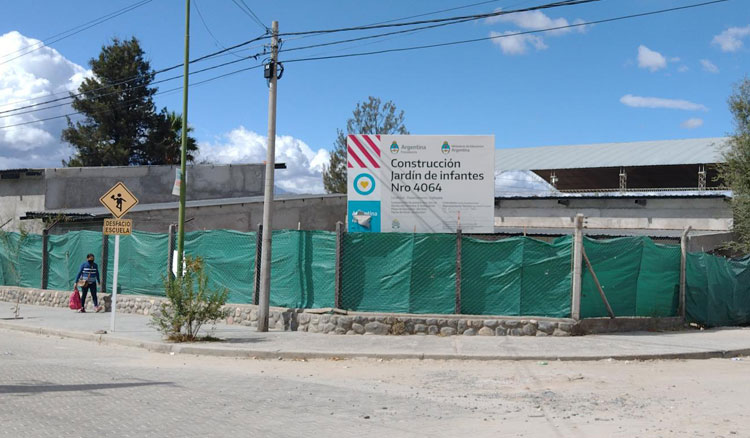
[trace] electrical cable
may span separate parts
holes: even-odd
[[[109,14],[103,16],[63,32],[57,34],[44,40],[11,53],[0,56],[0,58],[4,58],[25,50],[31,49],[23,53],[10,59],[0,62],[0,66],[40,49],[82,32],[92,27],[110,20],[147,4],[154,0],[143,0],[136,3]]]
[[[192,83],[187,87],[195,87],[210,82],[243,72],[259,68],[264,65],[261,64],[236,70],[217,76],[200,81]],[[0,130],[14,127],[27,125],[71,116],[85,113],[81,112],[72,112],[66,114],[30,121],[4,126],[0,126]],[[92,113],[93,114],[101,114],[113,111],[122,107],[123,105],[137,101],[138,99],[130,99],[130,100],[119,102],[117,108],[110,108]],[[153,95],[160,95],[181,90],[183,87],[176,87],[171,89],[157,92]]]
[[[201,22],[203,26],[207,32],[213,40],[215,45],[216,46],[221,49],[225,49],[227,47],[220,42],[218,38],[214,35],[207,23],[201,11],[197,0],[193,0],[193,4]],[[227,53],[237,57],[241,56],[231,51]]]
[[[243,12],[247,15],[256,23],[267,32],[269,31],[268,27],[264,24],[246,3],[242,0],[232,0],[235,5]]]
[[[455,41],[399,48],[387,49],[376,51],[364,52],[349,54],[302,58],[287,60],[283,62],[299,62],[321,60],[366,56],[371,55],[415,50],[449,46],[518,36],[522,35],[540,33],[558,30],[612,22],[664,13],[721,3],[729,1],[730,0],[714,0],[706,2],[640,13],[604,19],[553,27],[549,28],[524,31],[486,37]]]
[[[243,46],[262,39],[267,38],[266,34],[252,39],[229,47],[213,53],[205,55],[188,62],[191,64],[211,58],[219,54],[224,53],[235,48]],[[74,98],[82,95],[84,93],[74,93],[66,96],[15,108],[7,110],[0,111],[1,115],[9,112],[13,112],[46,104]],[[144,75],[135,75],[118,82],[110,84],[94,89],[88,91],[89,93],[110,88],[140,79]],[[163,73],[182,67],[184,63],[180,63],[169,67],[154,71],[151,75],[157,75]],[[0,107],[37,99],[39,98],[32,98],[30,99],[22,100],[11,103],[0,105]],[[241,59],[246,59],[257,56],[262,56],[265,52],[262,54],[258,54],[246,57]],[[221,64],[221,66],[229,64]]]
[[[423,20],[408,22],[379,24],[362,26],[357,26],[344,28],[326,29],[307,31],[280,33],[279,36],[290,36],[314,34],[326,34],[342,32],[366,30],[427,24],[451,22],[455,21],[457,22],[470,21],[510,14],[511,13],[529,12],[566,6],[570,6],[601,1],[599,0],[562,0],[556,2],[508,11],[501,10],[483,14],[478,14],[427,20]]]

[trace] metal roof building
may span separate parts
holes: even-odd
[[[622,143],[607,143],[580,145],[500,149],[496,151],[496,172],[515,170],[530,170],[561,191],[630,190],[702,189],[718,187],[716,165],[722,161],[722,151],[726,144],[727,138],[700,138],[694,139],[647,141]]]

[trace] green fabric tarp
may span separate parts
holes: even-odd
[[[49,262],[48,275],[48,289],[65,290],[72,289],[75,278],[79,271],[79,267],[86,259],[86,254],[93,253],[101,271],[101,261],[102,233],[92,231],[80,231],[67,233],[62,235],[50,235],[48,242],[48,258]]]
[[[273,306],[299,308],[319,308],[334,307],[334,290],[336,242],[335,233],[320,231],[304,231],[285,230],[273,232],[272,251],[270,304]]]
[[[192,231],[185,234],[185,256],[201,257],[208,275],[210,289],[222,289],[226,288],[229,292],[229,302],[251,304],[253,296],[254,273],[256,246],[256,232],[249,233],[227,230]]]
[[[471,238],[462,238],[462,271],[461,310],[463,314],[489,315],[570,317],[571,297],[571,238],[560,239],[553,244],[525,237],[516,237],[496,241],[488,241]]]
[[[679,300],[679,283],[681,254],[679,246],[657,244],[647,237],[628,237],[603,240],[584,239],[584,248],[615,316],[668,317],[677,315]],[[582,268],[581,318],[606,317],[608,313],[595,284],[584,261]]]
[[[3,232],[1,237],[0,248],[2,252],[2,275],[3,279],[7,285],[35,288],[41,287],[41,259],[42,239],[41,235],[31,234],[22,235],[14,232]]]
[[[346,233],[343,240],[342,273],[342,306],[347,310],[382,312],[451,314],[455,310],[455,282],[456,240],[455,235],[383,233]]]
[[[168,240],[168,234],[162,234],[133,231],[132,235],[120,236],[120,244],[118,282],[118,293],[129,294],[139,294],[155,296],[165,296],[163,281],[167,274]],[[108,251],[107,288],[111,290],[113,283],[115,244],[115,236],[109,236]]]
[[[729,326],[750,324],[750,256],[740,259],[728,259],[704,253],[689,253],[687,259],[687,274],[686,311],[688,319],[706,326]]]

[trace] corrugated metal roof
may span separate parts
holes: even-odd
[[[630,166],[644,166],[698,164],[705,164],[721,162],[721,148],[728,139],[723,137],[708,138],[631,142],[625,143],[602,143],[596,144],[497,149],[495,153],[496,161],[495,171],[573,169]]]

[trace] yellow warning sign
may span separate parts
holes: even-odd
[[[132,235],[132,219],[104,219],[103,230],[103,235]]]
[[[119,182],[100,198],[100,202],[118,219],[125,215],[128,211],[138,204],[138,200],[127,188],[122,182]]]

